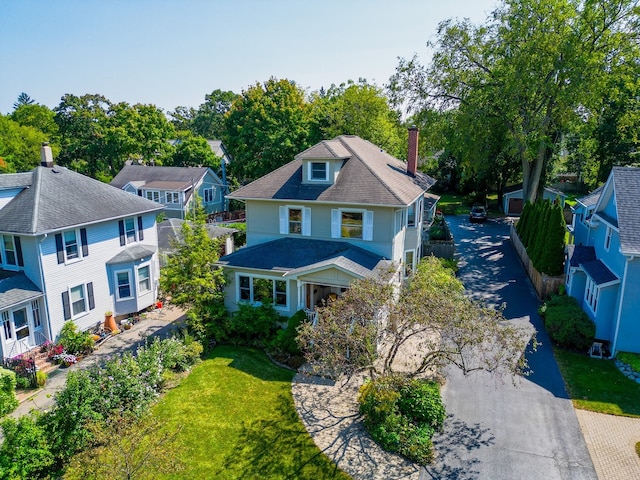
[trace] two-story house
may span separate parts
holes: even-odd
[[[197,193],[207,214],[225,211],[225,188],[222,181],[213,170],[207,167],[171,167],[128,164],[112,179],[111,185],[115,187],[158,203],[164,206],[164,212],[167,217],[184,219],[188,211],[194,204],[194,193]]]
[[[302,152],[291,162],[232,193],[229,198],[244,201],[246,206],[247,246],[219,259],[228,275],[226,307],[234,311],[238,302],[257,303],[268,299],[281,314],[290,315],[301,309],[312,309],[321,302],[331,300],[345,290],[353,280],[376,275],[394,265],[400,276],[407,275],[414,270],[421,253],[424,194],[436,181],[417,170],[418,130],[410,128],[408,163],[396,159],[377,146],[356,136],[346,135],[323,141]]]
[[[50,147],[44,146],[42,150],[42,165],[29,172],[0,175],[0,348],[4,357],[12,357],[44,342],[56,338],[65,322],[72,321],[84,330],[103,322],[107,311],[120,315],[127,315],[153,305],[156,299],[159,273],[157,254],[156,216],[162,209],[161,205],[139,197],[134,197],[116,188],[54,164]]]
[[[619,351],[640,352],[640,208],[640,168],[614,167],[607,181],[603,186],[579,200],[575,207],[572,228],[574,244],[568,246],[568,254],[565,268],[567,293],[578,300],[589,317],[596,323],[596,339],[605,342],[612,355]]]

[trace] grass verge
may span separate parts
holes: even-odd
[[[154,414],[167,423],[166,428],[172,430],[181,427],[178,437],[179,451],[175,454],[185,463],[185,469],[176,476],[158,478],[213,478],[226,479],[249,478],[274,479],[294,478],[305,479],[346,479],[351,478],[336,467],[315,445],[297,415],[291,393],[292,372],[273,365],[262,352],[254,349],[224,346],[218,346],[175,388],[169,391],[154,408]]]
[[[640,384],[627,379],[618,369],[611,360],[597,359],[555,348],[555,355],[569,394],[575,407],[580,409],[608,414],[635,417],[640,417]]]

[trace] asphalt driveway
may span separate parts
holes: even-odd
[[[503,313],[511,321],[531,325],[536,329],[539,345],[537,351],[526,354],[532,371],[527,377],[518,377],[514,384],[509,378],[501,381],[482,373],[465,377],[457,371],[450,372],[443,394],[449,417],[445,426],[445,432],[434,439],[438,456],[437,463],[421,473],[420,478],[509,480],[528,479],[567,479],[584,480],[597,479],[575,412],[566,392],[546,334],[537,312],[539,303],[532,287],[509,240],[509,224],[503,220],[491,220],[484,224],[471,224],[466,216],[448,216],[447,220],[455,237],[456,251],[460,269],[458,275],[473,298],[482,300],[493,306],[507,305]]]

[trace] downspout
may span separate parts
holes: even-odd
[[[619,303],[615,330],[613,338],[613,343],[611,351],[610,359],[614,358],[616,352],[618,335],[624,300],[624,296],[626,287],[628,264],[636,258],[632,255],[627,257],[627,262],[626,260],[621,289],[620,299]]]

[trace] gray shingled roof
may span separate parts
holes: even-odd
[[[503,188],[503,194],[511,193],[516,191],[523,190],[523,183],[520,183],[512,185]],[[566,193],[551,187],[544,187],[544,191],[545,190],[554,194],[561,197],[567,197]]]
[[[63,167],[57,166],[50,168],[40,166],[25,174],[11,175],[0,175],[0,183],[7,188],[13,178],[15,186],[26,187],[0,210],[0,231],[25,235],[46,233],[70,227],[95,223],[106,220],[162,210],[161,205],[131,194]],[[30,181],[26,183],[26,176],[30,176]]]
[[[229,198],[242,199],[308,200],[331,203],[406,206],[414,201],[434,184],[436,180],[418,171],[414,177],[406,173],[406,163],[393,157],[373,144],[356,136],[343,135],[331,140],[322,141],[301,153],[291,162],[232,193]],[[304,159],[326,159],[345,160],[334,185],[310,185],[302,183],[302,165]]]
[[[604,185],[600,186],[588,194],[582,197],[577,199],[576,201],[582,204],[587,207],[591,206],[595,206],[598,202],[603,191]]]
[[[153,255],[156,251],[156,247],[151,245],[139,245],[135,244],[125,249],[107,261],[106,264],[117,264],[134,262]]]
[[[615,274],[608,269],[604,263],[599,260],[594,260],[594,261],[583,263],[582,266],[586,272],[593,280],[597,285],[601,285],[612,282],[619,279]]]
[[[582,264],[596,260],[596,256],[594,247],[590,246],[577,245],[569,244],[567,246],[568,254],[568,258],[570,262],[570,267],[578,267]]]
[[[0,310],[31,300],[43,295],[43,293],[23,273],[3,271],[0,277]]]
[[[156,182],[173,182],[185,186],[189,186],[193,183],[197,183],[208,171],[208,167],[176,167],[154,166],[132,165],[125,165],[113,179],[110,184],[120,189],[122,189],[127,183],[135,181],[143,181],[147,183]]]
[[[640,254],[640,168],[622,167],[614,167],[612,171],[615,192],[618,217],[618,225],[620,237],[621,251],[626,254]]]
[[[290,275],[299,274],[312,269],[336,266],[348,271],[358,277],[369,277],[376,274],[381,268],[386,268],[391,262],[383,257],[346,242],[292,238],[288,237],[257,245],[242,248],[231,254],[224,256],[219,260],[219,264],[230,267],[236,267],[275,271]]]
[[[177,238],[181,237],[181,230],[184,220],[175,218],[171,218],[158,223],[157,226],[158,246],[161,251],[169,252],[173,251],[173,243]],[[210,238],[217,238],[232,234],[238,231],[237,229],[222,227],[211,224],[206,224],[205,227]]]

